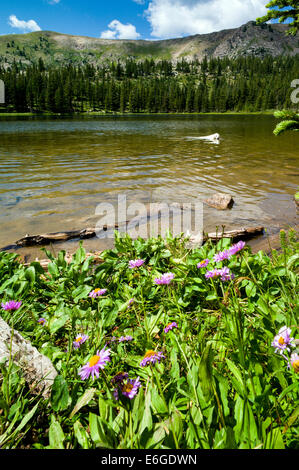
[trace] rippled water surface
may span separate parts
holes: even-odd
[[[43,119],[29,118],[0,120],[0,246],[11,244],[25,235],[85,228],[93,225],[97,219],[95,213],[96,205],[104,201],[116,201],[119,194],[126,194],[130,201],[200,202],[215,192],[231,193],[236,203],[230,211],[220,211],[204,206],[204,226],[206,230],[215,230],[216,225],[225,224],[227,228],[259,224],[270,228],[284,223],[293,223],[296,218],[296,209],[292,198],[299,184],[299,157],[298,153],[299,135],[295,132],[276,137],[271,133],[277,121],[271,116],[246,116],[242,115],[186,116],[150,116]],[[197,139],[216,132],[220,134],[220,144],[215,144]],[[85,245],[95,247],[95,241],[86,241]]]

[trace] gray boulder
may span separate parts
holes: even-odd
[[[51,395],[51,388],[54,380],[57,375],[57,372],[49,358],[39,353],[37,349],[31,345],[31,342],[22,337],[18,331],[14,330],[0,317],[0,360],[1,362],[5,360],[7,365],[8,365],[10,359],[17,364],[22,370],[23,375],[32,392],[37,394],[41,393],[45,399]]]

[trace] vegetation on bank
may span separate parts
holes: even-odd
[[[45,250],[51,261],[46,274],[37,261],[26,267],[18,263],[17,255],[0,252],[0,276],[1,316],[52,361],[58,373],[50,399],[45,400],[25,383],[21,369],[10,360],[8,367],[1,363],[0,402],[0,444],[2,448],[92,448],[270,449],[299,448],[298,417],[299,413],[298,390],[299,367],[298,342],[298,278],[299,258],[298,243],[295,232],[291,230],[288,235],[281,231],[281,252],[273,251],[270,257],[262,252],[253,255],[243,241],[233,245],[227,238],[214,245],[210,242],[199,248],[189,249],[185,239],[171,237],[132,241],[128,236],[122,237],[116,232],[115,248],[102,253],[102,262],[96,266],[80,245],[69,265],[65,260],[63,251],[56,256]]]
[[[142,61],[129,59],[124,62],[112,62],[98,65],[46,67],[41,58],[38,64],[26,66],[16,63],[8,68],[0,67],[0,78],[5,84],[5,104],[0,108],[1,112],[64,113],[93,112],[132,113],[198,113],[234,111],[259,112],[269,110],[293,108],[290,97],[290,84],[299,74],[299,65],[298,56],[286,56],[258,58],[251,56],[234,59],[204,59],[201,63],[197,60],[190,62],[183,59],[175,64],[166,60],[155,61],[147,59]]]

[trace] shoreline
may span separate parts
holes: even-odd
[[[265,111],[255,111],[251,112],[247,111],[237,111],[215,112],[198,113],[194,112],[190,113],[175,113],[171,112],[167,113],[149,113],[145,112],[133,113],[123,113],[115,112],[117,113],[96,111],[88,112],[61,113],[35,112],[0,112],[0,117],[61,117],[86,116],[117,117],[144,116],[204,116],[215,115],[219,116],[234,115],[250,115],[254,116],[259,115],[267,115],[272,116],[275,110],[269,110]]]
[[[47,259],[43,258],[35,257],[32,251],[33,248],[38,248],[41,252],[43,248],[55,250],[54,251],[56,257],[61,250],[65,251],[66,258],[70,260],[77,250],[80,243],[85,241],[80,239],[76,240],[72,240],[70,243],[74,245],[72,250],[65,249],[67,248],[59,245],[64,242],[59,242],[33,247],[25,247],[19,246],[17,249],[14,245],[10,250],[8,246],[0,249],[0,252],[4,252],[15,253],[19,258],[21,263],[27,266],[36,261],[42,264],[47,265]],[[270,256],[273,250],[281,251],[281,247],[280,236],[281,232],[285,232],[286,234],[291,230],[295,232],[296,239],[299,240],[299,224],[297,223],[286,227],[282,227],[273,233],[269,235],[266,228],[262,235],[253,236],[252,238],[247,239],[246,243],[250,248],[253,255],[254,255],[261,251],[267,255]],[[111,246],[101,250],[91,249],[85,246],[86,251],[89,256],[94,256],[97,258],[105,251],[111,249]],[[191,249],[200,249],[207,241],[200,245],[193,243]],[[27,248],[28,252],[21,251]],[[233,242],[232,237],[230,242]]]

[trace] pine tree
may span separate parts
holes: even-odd
[[[280,23],[285,22],[288,18],[292,18],[292,22],[288,24],[289,28],[287,33],[295,36],[299,28],[299,5],[298,0],[271,0],[266,6],[269,10],[266,15],[262,17],[257,19],[257,24],[265,23],[270,20],[278,19]]]

